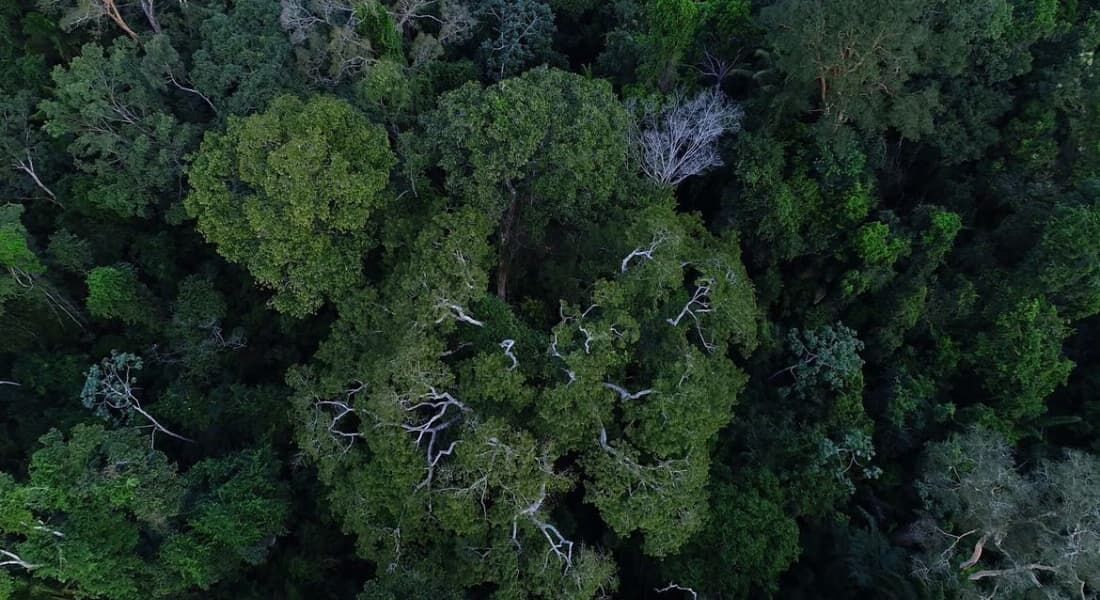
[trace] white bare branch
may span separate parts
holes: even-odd
[[[330,400],[318,400],[313,404],[316,412],[328,415],[328,421],[327,430],[336,442],[343,447],[344,454],[350,451],[356,441],[365,437],[358,429],[357,423],[350,431],[345,430],[346,425],[341,423],[345,418],[358,416],[358,411],[354,406],[354,397],[365,388],[365,384],[358,382],[357,386],[346,390],[342,399]]]
[[[90,408],[108,409],[124,414],[135,411],[147,420],[152,431],[150,444],[155,443],[155,434],[159,432],[182,441],[193,443],[194,440],[171,431],[141,406],[141,402],[136,394],[136,378],[132,371],[140,369],[140,361],[120,360],[113,357],[101,362],[100,366],[93,366],[88,375],[89,380],[82,395],[85,403]]]
[[[506,339],[500,342],[499,346],[503,349],[505,356],[512,360],[512,364],[509,370],[515,370],[518,366],[519,362],[513,351],[513,348],[515,344],[515,340],[511,339]]]
[[[539,497],[517,513],[513,520],[512,535],[512,541],[517,547],[521,547],[518,538],[518,520],[522,517],[527,519],[542,533],[548,544],[547,559],[552,555],[556,556],[565,566],[566,570],[572,567],[572,554],[574,543],[569,540],[554,526],[543,520],[539,515],[540,510],[546,498],[545,486],[542,486]]]
[[[1032,579],[1036,581],[1037,587],[1041,587],[1034,578],[1034,571],[1044,571],[1053,572],[1057,570],[1055,567],[1035,563],[1012,568],[995,570],[984,570],[973,573],[967,578],[971,581],[976,581],[990,577],[995,577],[1026,572],[1032,576]]]
[[[169,82],[182,91],[195,95],[202,99],[215,114],[218,114],[218,111],[211,99],[207,96],[195,88],[187,86],[179,82],[175,77],[170,67],[166,67]]]
[[[425,19],[432,20],[438,23],[442,20],[427,11],[439,2],[439,0],[398,0],[393,6],[388,9],[392,19],[399,30],[403,30],[407,26],[411,26],[418,20]]]
[[[618,385],[610,382],[604,382],[602,386],[617,393],[621,400],[636,400],[655,393],[655,390],[651,389],[646,389],[633,393]]]
[[[668,107],[660,111],[646,110],[641,117],[641,125],[635,133],[635,144],[643,172],[657,183],[673,187],[690,177],[722,164],[716,142],[726,133],[739,131],[744,113],[740,106],[729,101],[722,92],[716,89],[708,89],[689,100],[681,95],[675,96]]]
[[[672,582],[671,582],[663,588],[654,588],[655,593],[662,594],[671,591],[680,591],[689,594],[693,600],[698,600],[698,594],[691,588],[682,586]]]
[[[9,566],[17,566],[27,570],[33,570],[39,567],[40,565],[30,563],[24,560],[19,556],[12,552],[0,548],[0,567]]]
[[[654,251],[662,244],[668,240],[668,232],[661,230],[654,235],[653,239],[648,247],[640,247],[636,248],[622,260],[620,272],[625,273],[633,259],[638,258],[646,260],[652,260]]]
[[[469,315],[461,305],[452,302],[446,299],[441,299],[436,303],[436,308],[444,310],[445,314],[439,317],[435,322],[437,324],[441,323],[448,318],[452,318],[457,321],[464,322],[479,327],[484,327],[484,322],[478,320]]]
[[[684,316],[690,316],[695,324],[697,332],[704,347],[709,352],[713,352],[717,345],[708,340],[703,330],[699,315],[714,312],[710,302],[710,297],[713,287],[716,283],[714,279],[706,279],[699,282],[692,297],[684,306],[676,317],[667,319],[668,323],[674,327],[678,327]]]
[[[39,519],[37,521],[37,525],[32,526],[32,530],[41,531],[49,534],[55,537],[62,538],[66,537],[64,533],[60,531],[47,526],[46,526],[44,522]]]
[[[155,0],[140,0],[140,7],[152,29],[157,34],[161,33],[161,27],[156,16]]]
[[[38,174],[34,162],[33,156],[29,148],[26,152],[26,158],[16,161],[13,166],[28,175],[39,189],[48,195],[51,201],[60,207],[65,208],[58,200],[54,192],[47,186],[43,183]]]
[[[430,486],[433,480],[436,467],[443,458],[452,454],[459,441],[452,441],[443,449],[441,439],[447,430],[461,419],[463,413],[469,412],[469,408],[449,393],[437,391],[434,387],[429,386],[428,391],[419,397],[421,401],[414,404],[405,403],[404,410],[411,415],[414,415],[412,424],[403,424],[402,429],[416,435],[415,444],[419,447],[426,441],[426,477],[416,488],[417,490]]]

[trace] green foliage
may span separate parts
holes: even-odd
[[[0,3],[0,571],[0,598],[536,598],[1088,598],[1100,594],[1096,494],[1100,308],[1100,9],[1082,0],[212,0],[13,0]],[[692,132],[668,101],[729,97],[736,109],[698,102]],[[655,160],[651,131],[685,138]],[[698,140],[714,158],[698,168]]]
[[[471,83],[441,97],[438,109],[423,118],[424,135],[405,139],[415,167],[439,166],[446,174],[446,190],[470,203],[500,213],[512,199],[509,187],[536,212],[530,219],[537,223],[555,219],[561,221],[579,221],[603,209],[626,172],[628,115],[615,98],[609,85],[558,70],[540,68],[487,89]]]
[[[1007,434],[1015,427],[1041,415],[1046,411],[1045,400],[1057,386],[1064,384],[1074,364],[1062,356],[1062,342],[1071,332],[1053,306],[1040,298],[1020,301],[1015,307],[999,316],[988,333],[979,334],[971,361],[990,397],[990,405],[996,408],[996,412],[990,415],[995,426]]]
[[[55,137],[69,139],[69,149],[81,171],[95,178],[87,195],[91,204],[124,217],[148,215],[150,206],[157,204],[159,193],[177,189],[182,175],[182,158],[197,138],[197,127],[181,122],[167,109],[166,84],[159,73],[150,72],[145,66],[140,47],[131,40],[119,38],[107,50],[95,44],[87,44],[67,68],[55,67],[53,76],[56,92],[54,98],[43,102],[40,107],[46,117],[46,131]]]
[[[214,12],[198,26],[202,44],[192,55],[193,65],[189,73],[195,88],[207,96],[221,115],[247,115],[264,110],[268,103],[294,84],[290,68],[292,55],[290,43],[278,26],[279,4],[260,0],[234,2],[229,12]]]
[[[184,203],[190,215],[198,220],[198,227],[228,260],[244,264],[261,284],[276,290],[272,305],[291,316],[305,316],[317,311],[325,298],[338,297],[359,283],[362,257],[375,245],[381,217],[391,198],[386,190],[390,170],[395,162],[383,130],[369,122],[346,102],[322,96],[305,103],[286,95],[275,100],[266,112],[243,119],[231,119],[225,134],[208,133],[189,173],[193,190]]]
[[[1100,312],[1100,272],[1097,267],[1100,263],[1100,248],[1097,244],[1100,237],[1100,208],[1093,206],[1083,207],[1060,207],[1046,226],[1040,240],[1031,250],[1026,260],[1028,274],[1035,282],[1064,317],[1074,321],[1092,316]]]
[[[733,481],[719,481],[712,483],[713,491],[710,499],[713,515],[703,531],[679,555],[668,560],[663,566],[667,579],[689,585],[698,592],[743,597],[755,592],[775,593],[777,576],[796,560],[800,551],[797,525],[783,510],[783,492],[777,479],[767,471],[747,472]]]
[[[796,362],[776,375],[789,374],[795,382],[786,388],[786,393],[799,397],[806,398],[818,393],[824,388],[831,393],[862,386],[862,368],[865,362],[858,356],[864,345],[856,336],[855,331],[839,323],[835,325],[828,325],[815,330],[792,330],[787,337],[787,350],[796,358]]]
[[[493,31],[480,46],[481,60],[488,77],[498,81],[518,74],[527,68],[553,58],[551,40],[555,32],[554,15],[550,7],[540,0],[479,0],[478,18]]]
[[[918,103],[893,107],[887,104],[920,91],[907,89],[910,78],[919,73],[923,66],[919,53],[932,35],[926,20],[929,0],[913,0],[873,3],[851,0],[824,3],[811,0],[785,0],[767,7],[761,13],[762,25],[766,27],[776,66],[789,76],[804,94],[813,93],[823,118],[835,124],[841,124],[851,121],[863,128],[877,130],[891,125],[890,110],[895,107],[901,115],[917,107],[927,113],[937,105],[934,92]],[[926,124],[904,134],[914,137],[927,132],[931,119],[928,115],[922,119]]]
[[[35,567],[30,572],[32,576],[66,584],[79,596],[116,599],[176,597],[188,589],[205,588],[234,571],[241,562],[256,563],[266,550],[267,541],[282,532],[287,510],[284,487],[273,479],[275,473],[271,457],[260,451],[200,462],[182,476],[164,454],[149,449],[145,437],[135,430],[110,430],[82,425],[73,429],[67,440],[56,430],[44,436],[30,463],[29,478],[25,485],[0,474],[0,535],[14,537],[16,553]]]
[[[149,291],[138,279],[135,271],[132,266],[125,264],[115,266],[97,267],[88,272],[86,280],[88,292],[86,303],[87,309],[93,316],[103,319],[117,319],[125,323],[133,325],[147,322],[152,316],[148,303]]]
[[[870,265],[883,266],[891,265],[908,252],[908,245],[904,239],[892,238],[888,225],[880,222],[873,222],[863,226],[856,232],[854,242],[859,257],[866,263]]]
[[[94,262],[91,246],[88,240],[80,238],[67,230],[61,229],[50,236],[47,252],[52,263],[63,269],[73,273],[84,273]]]
[[[45,269],[37,256],[28,245],[28,234],[20,219],[24,210],[22,206],[14,204],[0,205],[0,266],[5,268],[32,274],[44,273]]]

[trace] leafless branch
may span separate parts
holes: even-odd
[[[548,523],[539,516],[540,510],[546,498],[545,486],[543,486],[537,499],[521,510],[513,520],[512,535],[512,541],[517,547],[521,547],[518,540],[518,520],[522,517],[527,519],[542,533],[548,544],[547,558],[552,555],[556,556],[565,566],[566,571],[572,567],[572,554],[574,543],[569,540],[554,526]]]
[[[654,591],[661,594],[671,591],[681,591],[690,595],[693,600],[697,600],[698,595],[691,587],[684,587],[672,582],[663,588],[654,588]]]
[[[682,319],[686,316],[690,316],[694,322],[701,342],[708,352],[712,352],[717,346],[706,338],[699,316],[713,311],[710,302],[710,296],[713,287],[716,283],[714,279],[704,279],[698,283],[692,298],[688,301],[675,318],[670,318],[666,321],[674,327],[678,327]]]
[[[649,246],[636,248],[622,260],[620,272],[625,273],[629,266],[630,262],[636,258],[640,258],[648,261],[653,259],[653,252],[662,244],[668,240],[668,233],[662,230],[655,234]]]
[[[407,423],[402,425],[403,430],[416,435],[415,444],[419,447],[427,440],[426,449],[427,476],[415,489],[419,489],[430,486],[433,480],[436,467],[443,458],[452,454],[458,442],[453,440],[443,449],[441,438],[449,428],[460,420],[463,413],[469,412],[469,408],[449,393],[437,391],[434,387],[429,387],[428,391],[421,396],[422,401],[404,406],[404,410],[411,415],[416,415],[411,424]]]
[[[512,364],[509,370],[513,370],[518,367],[519,362],[513,351],[513,348],[515,344],[515,340],[511,339],[506,339],[500,342],[499,346],[503,349],[505,356],[512,360]]]
[[[635,133],[635,142],[643,172],[657,183],[673,187],[690,177],[722,164],[717,147],[717,140],[726,133],[739,131],[744,112],[739,106],[732,103],[718,89],[708,89],[689,100],[679,95],[673,98],[671,105],[659,112],[645,111],[641,119],[641,126]]]
[[[615,392],[619,395],[620,399],[624,401],[629,400],[636,400],[655,393],[655,390],[651,389],[646,389],[632,393],[620,386],[610,382],[604,382],[602,386]]]
[[[65,207],[58,201],[56,196],[52,190],[43,183],[38,174],[35,166],[33,156],[29,149],[26,152],[26,158],[16,161],[13,166],[28,175],[39,189],[46,193],[51,201],[63,209]]]
[[[27,570],[33,570],[39,567],[40,565],[29,563],[14,553],[6,550],[0,549],[0,567],[7,566],[17,566]]]
[[[435,323],[441,323],[448,318],[452,318],[458,321],[467,323],[479,327],[483,327],[484,323],[467,314],[463,307],[446,299],[440,299],[437,303],[436,307],[445,311],[447,313],[438,318]]]
[[[151,445],[155,439],[155,434],[159,432],[182,441],[193,443],[193,439],[183,436],[172,431],[159,422],[155,417],[142,407],[139,399],[135,393],[136,389],[136,379],[132,373],[131,363],[126,362],[120,363],[113,360],[106,360],[101,363],[101,367],[92,367],[99,370],[100,376],[98,385],[88,393],[106,407],[119,412],[125,413],[131,411],[136,412],[146,419],[153,430],[151,438]]]

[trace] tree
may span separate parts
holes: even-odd
[[[70,139],[69,150],[77,160],[78,169],[93,177],[87,195],[90,203],[124,217],[149,215],[149,206],[158,203],[160,193],[179,190],[183,169],[182,158],[196,138],[196,127],[178,121],[169,111],[164,97],[165,83],[159,76],[153,77],[145,70],[138,45],[127,39],[117,39],[107,51],[95,44],[87,44],[67,68],[58,67],[52,72],[56,89],[55,96],[39,105],[46,116],[46,131],[55,137]]]
[[[787,388],[787,393],[804,398],[810,397],[823,387],[835,392],[861,386],[863,361],[858,354],[864,347],[852,329],[840,323],[806,331],[791,330],[786,341],[790,352],[798,361],[772,375],[773,379],[788,375],[794,380]]]
[[[1100,249],[1094,244],[1100,233],[1100,210],[1095,206],[1064,206],[1058,208],[1044,229],[1041,239],[1030,251],[1026,261],[1025,271],[1045,293],[1058,312],[1071,322],[1089,317],[1100,312],[1100,260],[1096,254]]]
[[[52,203],[61,204],[55,192],[47,182],[50,157],[47,139],[40,130],[40,124],[34,119],[33,115],[38,99],[28,91],[22,90],[10,96],[0,96],[0,118],[3,128],[0,132],[0,151],[7,161],[11,173],[31,184]]]
[[[437,573],[440,557],[450,555],[465,567],[440,573],[451,589],[472,588],[489,581],[514,596],[587,597],[611,586],[608,556],[577,540],[564,496],[583,485],[586,499],[621,538],[640,532],[647,555],[671,555],[706,523],[710,443],[728,420],[745,377],[727,357],[730,349],[749,352],[756,342],[756,310],[751,285],[739,260],[736,239],[716,239],[693,217],[676,215],[667,201],[636,213],[623,233],[629,252],[614,260],[613,277],[598,281],[586,304],[559,303],[559,323],[544,331],[489,293],[489,216],[468,207],[438,214],[401,253],[377,290],[348,298],[339,308],[341,317],[311,365],[293,371],[297,436],[329,488],[329,500],[368,558],[390,573]],[[579,458],[577,474],[555,467],[571,455]],[[472,549],[464,540],[482,540]]]
[[[178,597],[189,590],[206,589],[244,564],[255,563],[265,555],[269,541],[282,532],[288,511],[285,486],[275,481],[275,466],[269,453],[252,451],[200,462],[182,476],[162,452],[151,451],[137,431],[129,429],[108,431],[98,426],[78,425],[67,438],[55,429],[41,439],[42,446],[32,457],[27,482],[18,482],[6,474],[0,474],[0,536],[4,550],[18,556],[31,576],[82,596],[126,600]]]
[[[44,308],[48,308],[62,325],[73,321],[78,327],[83,325],[79,311],[47,277],[46,263],[35,251],[33,239],[22,222],[25,207],[15,204],[1,204],[0,209],[0,270],[0,318],[4,319],[5,329],[13,333],[19,331],[34,336],[35,314]],[[19,336],[13,336],[12,347],[18,347],[16,341]]]
[[[1070,333],[1056,309],[1043,299],[1025,299],[998,316],[988,333],[979,334],[970,360],[990,398],[994,411],[984,411],[980,418],[989,426],[995,427],[1006,434],[1040,416],[1046,411],[1045,399],[1060,385],[1065,383],[1074,364],[1063,357],[1062,342]]]
[[[193,190],[184,202],[189,215],[196,218],[199,230],[227,259],[244,264],[262,285],[274,289],[273,307],[291,316],[314,314],[325,298],[333,298],[352,289],[360,280],[362,257],[376,244],[382,216],[391,199],[386,190],[390,171],[395,162],[384,130],[368,121],[345,101],[320,96],[307,102],[286,96],[274,100],[266,112],[241,119],[231,117],[225,134],[208,133],[189,172]]]
[[[421,133],[410,134],[403,139],[410,172],[419,178],[430,165],[438,165],[445,173],[443,192],[459,202],[485,212],[498,224],[496,234],[498,255],[497,294],[507,298],[510,277],[521,249],[547,244],[552,226],[577,226],[607,218],[618,184],[628,179],[628,115],[615,98],[608,85],[556,70],[537,69],[485,89],[471,82],[441,97],[438,108],[422,119]]]
[[[828,123],[839,124],[851,121],[863,129],[878,132],[896,123],[902,117],[915,125],[903,128],[903,135],[915,137],[931,128],[931,113],[937,105],[934,88],[915,88],[911,81],[926,68],[921,54],[933,35],[928,20],[934,0],[909,0],[898,2],[868,4],[856,1],[824,2],[813,0],[784,0],[764,8],[760,15],[777,68],[786,73],[800,94],[816,88],[815,108]]]
[[[702,531],[676,556],[661,565],[667,579],[678,581],[703,594],[727,594],[733,596],[748,596],[754,590],[770,591],[776,589],[776,579],[799,556],[798,525],[783,510],[782,490],[776,478],[766,471],[748,472],[732,481],[725,477],[717,477],[710,483],[712,516]]]
[[[121,264],[116,266],[97,267],[88,272],[86,280],[88,291],[86,305],[90,314],[101,319],[118,319],[130,325],[152,322],[155,318],[149,306],[150,291],[140,282],[132,265]]]
[[[697,35],[706,30],[704,23],[710,11],[716,16],[720,16],[722,1],[697,2],[693,0],[630,0],[613,4],[620,27],[608,35],[607,49],[600,59],[605,69],[616,71],[628,66],[632,72],[626,81],[640,84],[642,90],[654,90],[667,92],[675,86],[678,70],[697,40]]]
[[[391,15],[378,0],[283,0],[280,22],[295,47],[300,71],[310,80],[325,86],[334,86],[355,78],[381,58],[401,51],[401,37]]]
[[[115,26],[132,39],[137,40],[139,35],[132,29],[123,16],[116,0],[38,0],[39,6],[44,9],[56,11],[61,13],[60,24],[63,29],[70,30],[90,23],[101,26],[105,20],[111,20]],[[155,0],[142,0],[141,4],[143,8],[147,7],[151,10]]]
[[[399,0],[390,3],[389,12],[398,30],[405,32],[407,38],[412,37],[412,42],[406,44],[410,62],[413,67],[418,67],[441,57],[447,48],[462,44],[470,39],[474,34],[478,21],[474,8],[467,3],[459,0]]]
[[[481,45],[482,62],[490,78],[498,81],[519,73],[528,67],[554,57],[551,44],[555,29],[553,12],[547,4],[539,0],[481,0],[477,14],[480,21],[490,27],[491,33]]]
[[[295,83],[291,69],[292,49],[287,37],[279,27],[279,9],[276,3],[263,0],[252,0],[245,2],[236,2],[228,12],[217,12],[204,19],[198,29],[203,44],[191,55],[193,63],[190,73],[195,87],[208,97],[222,115],[247,115],[264,110],[272,99],[288,91]]]
[[[1100,464],[1096,457],[1071,450],[1060,460],[1044,459],[1029,474],[1020,473],[1011,449],[999,435],[977,428],[930,447],[919,490],[930,513],[928,520],[916,524],[927,551],[914,562],[915,576],[974,597],[988,594],[1022,595],[1037,588],[1043,594],[1086,598],[1100,587],[1100,555],[1096,552],[1100,534],[1100,516],[1095,484],[1100,476]]]
[[[143,363],[140,358],[132,354],[112,352],[111,356],[102,360],[99,365],[93,365],[88,371],[81,397],[84,406],[94,411],[96,415],[116,423],[128,423],[136,412],[150,424],[139,428],[151,428],[150,446],[155,442],[155,435],[159,432],[176,439],[189,442],[193,441],[168,429],[142,407],[138,397],[137,372],[142,369]]]

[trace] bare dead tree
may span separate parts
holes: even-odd
[[[713,84],[716,88],[720,88],[723,84],[725,80],[734,70],[734,62],[713,54],[708,49],[704,49],[704,58],[698,69],[703,76],[710,78],[714,80]]]
[[[493,74],[498,80],[502,80],[508,75],[510,70],[533,58],[531,44],[554,32],[553,13],[540,3],[506,0],[492,2],[483,14],[495,23],[496,38],[488,42],[482,47],[487,49],[491,57],[490,62],[497,64]]]
[[[634,143],[644,174],[661,185],[675,186],[690,177],[722,164],[716,143],[725,134],[739,131],[744,113],[740,106],[729,101],[723,93],[716,89],[707,89],[689,100],[678,93],[663,110],[644,109],[634,135]]]
[[[313,28],[324,23],[324,20],[309,10],[307,0],[281,0],[280,24],[290,35],[291,42],[296,44],[303,43]]]
[[[442,21],[437,37],[441,45],[461,44],[472,36],[478,22],[467,4],[460,2],[445,2],[441,6]]]
[[[430,9],[438,4],[440,0],[397,0],[388,10],[395,24],[399,30],[403,30],[407,27],[411,27],[419,20],[431,20],[439,23],[443,23],[441,19],[430,12]]]
[[[335,85],[377,62],[371,42],[360,34],[361,27],[368,15],[364,12],[373,9],[371,4],[346,0],[281,0],[280,24],[288,34],[292,44],[306,47],[303,68],[307,75],[320,84]]]

